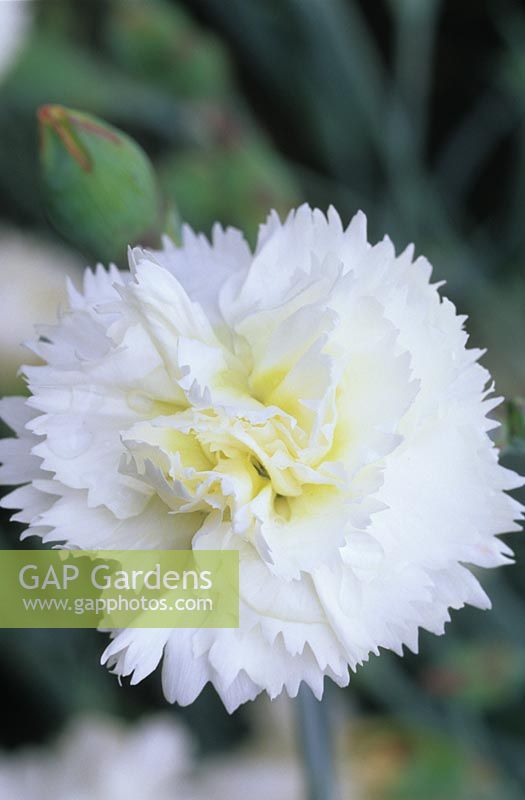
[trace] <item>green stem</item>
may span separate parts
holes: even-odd
[[[338,800],[337,782],[333,758],[331,735],[326,697],[323,703],[317,700],[307,685],[303,683],[300,688],[297,698],[297,719],[302,752],[304,773],[307,786],[307,800]]]

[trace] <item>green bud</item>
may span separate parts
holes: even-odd
[[[64,237],[91,256],[104,261],[122,261],[129,244],[156,244],[162,232],[163,218],[161,198],[153,168],[145,153],[130,137],[95,117],[56,105],[45,105],[38,110],[40,133],[40,159],[44,199],[47,213],[52,223]]]
[[[233,88],[230,66],[226,50],[218,38],[196,26],[188,15],[178,5],[160,0],[144,3],[116,3],[111,6],[104,32],[107,47],[116,62],[129,72],[142,79],[146,78],[158,86],[173,92],[178,97],[200,100],[221,98],[232,92]]]
[[[261,137],[254,133],[244,134],[241,129],[232,131],[230,139],[205,152],[194,150],[178,153],[166,159],[159,166],[159,176],[166,195],[175,197],[180,216],[198,230],[208,231],[215,221],[241,228],[247,235],[251,243],[255,241],[258,228],[272,207],[283,217],[296,205],[300,194],[288,166]]]

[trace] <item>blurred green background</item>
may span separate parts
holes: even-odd
[[[410,241],[434,263],[434,279],[447,281],[446,293],[468,315],[472,344],[489,348],[483,360],[494,375],[498,392],[519,402],[498,411],[505,424],[499,434],[506,463],[525,473],[521,401],[525,388],[525,6],[517,0],[191,0],[0,0],[0,381],[2,394],[24,390],[15,370],[28,356],[17,343],[31,336],[33,322],[49,322],[63,296],[63,275],[78,279],[81,267],[99,258],[100,253],[69,249],[47,222],[38,176],[37,107],[55,102],[99,116],[133,136],[153,159],[168,203],[195,228],[208,234],[214,220],[244,228],[252,240],[270,207],[282,213],[301,202],[336,206],[345,222],[360,207],[367,213],[372,241],[388,233],[400,250]],[[489,614],[467,609],[454,615],[445,639],[422,635],[420,657],[385,654],[362,669],[344,692],[329,686],[327,694],[337,738],[344,797],[368,800],[519,800],[525,793],[525,549],[518,534],[508,538],[518,555],[518,565],[483,577],[495,607]],[[164,706],[158,672],[138,687],[121,686],[97,664],[105,637],[88,631],[1,631],[0,678],[4,690],[17,704],[3,709],[0,744],[7,749],[50,740],[75,715],[96,709],[132,720]],[[265,770],[296,758],[293,731],[263,700],[228,716],[212,691],[206,691],[190,708],[172,710],[189,725],[203,759],[217,757],[239,764],[239,753],[251,748],[254,760],[280,732],[284,742],[278,756],[265,758]],[[2,516],[2,546],[15,547],[20,530]],[[344,781],[347,770],[352,776],[352,791]]]

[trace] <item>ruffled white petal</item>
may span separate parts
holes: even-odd
[[[442,634],[450,610],[468,603],[486,609],[490,602],[468,566],[496,567],[513,555],[498,535],[519,528],[522,507],[506,493],[523,481],[500,465],[488,433],[495,424],[487,415],[496,405],[488,372],[477,363],[482,351],[468,350],[464,320],[431,282],[431,265],[408,248],[398,257],[388,237],[374,246],[367,243],[365,215],[358,213],[345,230],[334,208],[326,216],[303,205],[282,223],[274,212],[262,228],[254,255],[237,231],[214,228],[211,242],[186,228],[180,249],[167,240],[159,253],[135,248],[130,254],[131,275],[101,268],[87,272],[82,293],[70,288],[70,308],[31,345],[47,364],[25,369],[32,397],[2,401],[0,412],[19,437],[0,442],[1,481],[23,485],[2,500],[33,535],[79,548],[237,548],[240,559],[240,629],[116,630],[102,659],[118,674],[137,682],[161,664],[166,699],[188,705],[211,682],[230,711],[259,693],[295,695],[302,680],[320,697],[325,676],[345,686],[350,673],[382,647],[402,653],[404,645],[417,652],[419,628]]]

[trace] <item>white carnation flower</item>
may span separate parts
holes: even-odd
[[[160,800],[183,800],[195,797],[190,791],[191,747],[187,735],[174,721],[160,717],[154,717],[141,722],[132,729],[127,729],[113,720],[94,717],[82,717],[73,723],[53,749],[29,748],[15,755],[3,755],[0,759],[0,797],[21,800],[125,800],[143,800],[150,797]]]
[[[67,294],[65,288],[65,277],[74,275],[81,267],[81,261],[68,250],[39,238],[30,236],[21,230],[0,228],[0,359],[3,368],[0,377],[0,388],[7,393],[20,390],[21,385],[17,378],[17,369],[31,354],[21,344],[34,335],[34,322],[52,322],[56,317],[57,308],[67,302]],[[0,0],[0,24],[2,4]],[[34,364],[39,360],[35,357]]]
[[[364,215],[359,212],[345,231],[333,208],[327,217],[303,205],[282,224],[274,213],[262,228],[254,255],[238,231],[214,227],[212,243],[186,229],[181,249],[167,241],[162,252],[131,251],[131,276],[113,268],[86,273],[83,293],[70,289],[70,310],[33,345],[48,365],[25,368],[32,398],[4,401],[1,411],[20,438],[1,443],[2,481],[27,484],[4,499],[6,507],[24,509],[14,518],[29,525],[27,533],[81,548],[236,548],[240,554],[240,629],[123,630],[116,633],[103,658],[118,673],[139,682],[161,662],[164,691],[169,701],[190,704],[210,680],[230,710],[265,690],[273,698],[284,690],[294,697],[302,680],[320,697],[325,674],[345,686],[353,669],[382,647],[402,653],[403,644],[416,651],[420,626],[440,635],[452,609],[468,603],[488,609],[489,600],[466,564],[491,568],[508,562],[511,551],[496,535],[519,528],[520,506],[504,492],[522,484],[518,476],[500,466],[488,432],[496,424],[485,416],[499,401],[491,398],[490,374],[476,362],[481,351],[467,350],[464,320],[430,282],[431,266],[409,248],[397,257],[390,239],[369,246]]]

